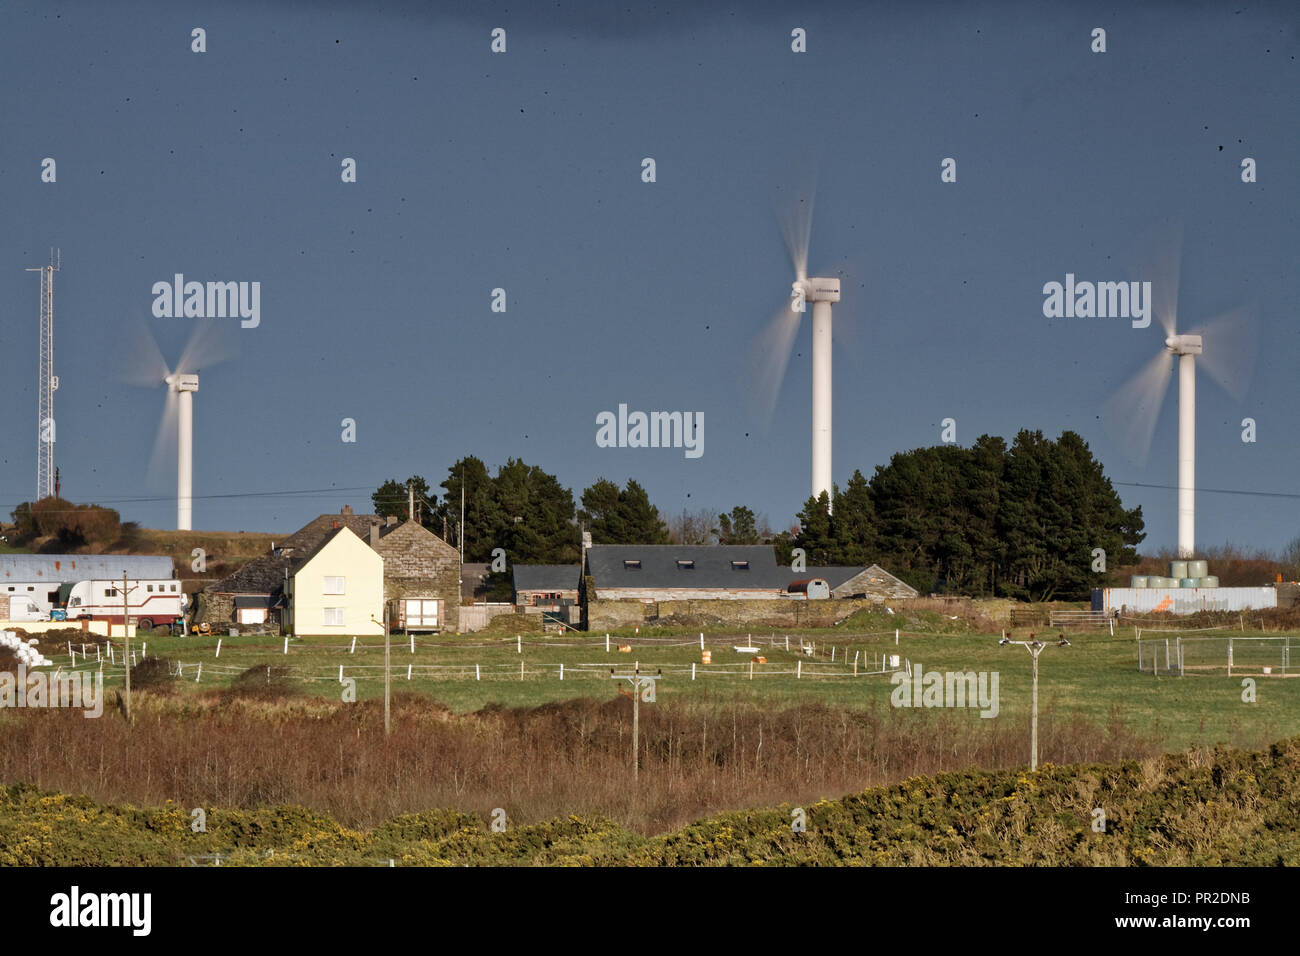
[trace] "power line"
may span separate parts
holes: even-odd
[[[1236,489],[1222,489],[1198,487],[1197,492],[1272,498],[1291,499],[1300,499],[1300,493],[1267,492]],[[1113,484],[1122,486],[1166,490],[1178,490],[1179,486],[1175,485],[1170,485],[1115,481]]]
[[[373,491],[372,486],[354,486],[319,489],[304,489],[277,491],[247,492],[191,496],[200,499],[226,499],[272,497],[302,497],[353,492]],[[124,504],[162,502],[170,502],[176,500],[174,495],[101,498],[95,504]],[[69,513],[65,510],[60,512],[43,512],[46,513]]]

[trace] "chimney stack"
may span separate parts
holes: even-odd
[[[372,548],[376,548],[379,542],[380,534],[380,525],[377,523],[371,523],[369,526],[369,543]]]
[[[341,508],[340,514],[346,515],[350,515],[353,513],[352,509],[350,505],[346,505]]]
[[[386,515],[386,525],[391,527],[397,523],[397,517],[394,515]]]

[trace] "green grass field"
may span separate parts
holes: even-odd
[[[1031,659],[1023,646],[999,646],[997,634],[941,634],[912,632],[859,634],[835,631],[795,634],[773,633],[752,636],[767,663],[750,665],[752,654],[733,651],[747,635],[704,634],[713,663],[702,665],[698,632],[670,635],[612,637],[608,654],[603,636],[524,635],[517,651],[515,636],[417,637],[414,654],[405,635],[391,638],[392,691],[421,694],[463,714],[489,705],[532,706],[580,697],[611,698],[618,693],[609,671],[661,674],[658,700],[706,701],[745,699],[780,707],[814,700],[849,707],[888,704],[893,687],[888,675],[879,673],[883,656],[895,654],[926,671],[987,671],[999,674],[999,716],[1017,721],[1029,713],[1031,694]],[[1243,677],[1224,673],[1158,677],[1138,672],[1136,646],[1131,633],[1071,632],[1069,647],[1048,646],[1040,657],[1040,713],[1053,710],[1058,717],[1076,714],[1103,728],[1118,718],[1131,730],[1157,738],[1168,751],[1196,745],[1256,746],[1300,733],[1300,679],[1260,676],[1258,665],[1248,668],[1257,685],[1255,703],[1243,702]],[[158,634],[137,637],[132,649],[179,662],[182,676],[174,688],[185,695],[227,687],[236,676],[253,667],[287,667],[301,693],[341,701],[340,667],[361,700],[383,696],[383,638],[359,638],[352,653],[350,638],[291,640],[285,655],[283,637],[174,637]],[[1265,663],[1264,649],[1239,641],[1238,664]],[[68,662],[65,646],[47,647],[45,652],[65,668]],[[801,638],[817,642],[814,658],[796,652]],[[121,669],[106,669],[107,686],[121,687]],[[969,720],[979,721],[978,709],[969,709]],[[631,645],[631,652],[618,653],[618,644]]]

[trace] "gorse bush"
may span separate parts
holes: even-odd
[[[522,825],[508,815],[505,832],[492,832],[490,813],[431,810],[394,816],[367,831],[348,828],[330,816],[293,805],[240,810],[207,807],[204,831],[194,832],[192,811],[172,802],[142,810],[18,785],[0,789],[0,865],[174,865],[188,862],[229,865],[423,865],[990,865],[1267,866],[1300,864],[1300,832],[1293,824],[1300,807],[1300,738],[1292,738],[1258,753],[1218,748],[1104,764],[1046,765],[1033,774],[1022,770],[967,771],[912,777],[894,785],[802,805],[807,829],[796,833],[792,804],[716,815],[652,838],[635,834],[598,814],[566,815]]]

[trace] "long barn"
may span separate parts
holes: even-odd
[[[0,554],[0,583],[73,582],[83,580],[120,578],[125,574],[128,578],[145,580],[170,579],[174,577],[172,557],[152,555],[31,554]]]

